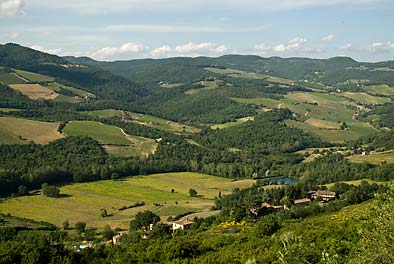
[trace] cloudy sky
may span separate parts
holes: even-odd
[[[325,58],[341,55],[350,56],[360,61],[394,60],[394,0],[160,0],[0,0],[0,43],[17,43],[50,53],[61,55],[88,56],[100,60],[121,60],[141,58],[159,58],[175,56],[219,56],[225,54],[255,54],[265,57],[273,56],[290,57],[297,56],[317,58]]]

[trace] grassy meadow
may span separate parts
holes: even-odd
[[[0,212],[40,221],[46,221],[60,226],[64,220],[68,219],[71,225],[78,221],[85,221],[89,227],[101,227],[108,223],[113,227],[122,227],[127,228],[129,222],[137,212],[151,210],[161,216],[165,222],[167,217],[189,212],[207,212],[213,204],[213,198],[221,192],[225,194],[230,193],[235,188],[246,188],[253,184],[255,180],[246,180],[234,181],[224,178],[195,173],[185,172],[183,173],[169,173],[144,176],[137,176],[115,181],[110,180],[87,183],[78,183],[61,187],[62,198],[51,198],[45,197],[38,192],[22,197],[4,199],[0,204]],[[136,202],[145,202],[145,206],[118,211],[122,207],[131,205]],[[187,192],[191,187],[198,191],[199,197],[191,198]],[[102,208],[106,209],[111,216],[103,218],[99,215]],[[174,188],[174,194],[170,190]]]
[[[92,121],[70,121],[66,126],[62,132],[68,136],[88,136],[99,142],[103,144],[128,145],[132,143],[127,139],[127,135],[124,134],[120,128],[113,126],[105,125],[101,123]]]
[[[25,81],[17,76],[15,73],[0,73],[0,82],[7,85],[12,84],[21,84],[25,83]]]
[[[366,162],[378,165],[382,164],[382,162],[390,163],[394,163],[394,151],[384,151],[386,152],[382,152],[372,153],[366,156],[358,155],[354,155],[347,158],[352,162],[357,163],[361,163]]]
[[[15,70],[16,73],[24,79],[25,79],[31,82],[51,82],[55,81],[55,78],[48,76],[40,74],[29,72],[21,70]]]
[[[35,121],[21,118],[7,117],[0,117],[0,130],[3,136],[0,136],[2,140],[9,144],[14,143],[16,138],[18,143],[26,141],[33,141],[39,144],[46,144],[50,142],[63,137],[58,131],[59,123],[57,122],[47,122]]]
[[[33,100],[43,99],[48,100],[53,100],[59,96],[59,94],[45,87],[38,84],[12,84],[14,85],[9,85],[11,88],[22,93],[24,95]]]

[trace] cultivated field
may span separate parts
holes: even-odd
[[[134,113],[129,113],[134,120],[132,122],[152,127],[158,129],[171,132],[178,133],[197,133],[201,130],[200,129],[175,122],[156,117],[153,116]]]
[[[22,93],[24,95],[31,99],[36,100],[41,99],[52,100],[58,97],[60,95],[59,94],[45,87],[38,84],[13,84],[15,85],[10,85],[11,88]]]
[[[391,102],[391,99],[390,98],[374,96],[366,93],[360,93],[344,92],[346,93],[338,94],[352,99],[359,103],[364,104],[382,104],[386,103]]]
[[[369,86],[366,86],[365,88],[369,93],[382,95],[389,96],[394,95],[394,87],[391,87],[387,85],[373,85]]]
[[[245,117],[237,119],[237,121],[233,122],[228,122],[228,123],[212,125],[211,128],[212,129],[220,129],[227,128],[239,125],[251,120],[254,120],[254,117],[252,116],[250,117]]]
[[[103,144],[130,145],[132,143],[127,139],[127,135],[124,134],[120,128],[113,126],[105,125],[101,123],[92,121],[70,121],[66,126],[63,131],[64,134],[68,136],[88,136],[99,142]]]
[[[377,130],[372,126],[370,124],[356,121],[347,123],[349,127],[345,130],[335,129],[325,129],[310,125],[309,124],[293,120],[286,120],[286,124],[296,127],[300,128],[317,136],[323,140],[331,142],[341,143],[347,140],[357,139],[363,136],[369,135],[377,132]]]
[[[366,156],[359,155],[355,155],[348,157],[349,160],[356,163],[361,163],[366,162],[378,165],[382,164],[382,162],[390,163],[394,163],[394,151],[388,151],[384,152],[372,153]]]
[[[235,78],[254,79],[259,79],[268,81],[268,82],[281,84],[288,85],[293,85],[295,82],[292,80],[287,79],[279,77],[271,76],[264,74],[249,72],[232,69],[223,69],[213,68],[207,67],[209,68],[205,68],[206,70],[214,73],[227,75]]]
[[[22,84],[26,82],[20,78],[14,73],[0,73],[0,82],[7,85],[12,84]]]
[[[305,123],[312,126],[322,129],[332,130],[336,130],[340,129],[340,124],[333,122],[328,121],[314,118],[311,118],[307,120],[306,119]]]
[[[26,119],[10,117],[0,117],[0,131],[13,137],[21,140],[28,141],[32,140],[36,143],[41,144],[46,144],[50,142],[63,137],[57,130],[59,125],[59,122],[47,122],[35,121]]]
[[[55,81],[55,78],[48,76],[35,73],[25,71],[21,70],[15,70],[16,73],[21,77],[31,82],[51,82]]]
[[[86,96],[90,98],[94,98],[97,97],[93,94],[83,90],[75,88],[75,87],[68,86],[55,82],[50,82],[52,83],[48,83],[48,88],[56,92],[57,91],[61,89],[70,91],[71,92],[79,96],[80,97],[84,97]]]
[[[88,136],[103,144],[108,154],[116,156],[130,157],[131,156],[146,156],[155,152],[158,144],[152,139],[133,136],[125,134],[120,128],[92,121],[72,121],[67,124],[63,131],[64,134],[68,136]]]
[[[235,188],[245,188],[253,184],[254,180],[233,181],[229,179],[188,172],[184,173],[170,173],[133,177],[117,181],[112,180],[68,185],[61,187],[61,192],[65,196],[61,198],[50,198],[37,194],[21,197],[5,199],[0,203],[0,212],[41,221],[45,221],[59,225],[67,218],[72,226],[78,221],[85,221],[89,227],[101,227],[108,223],[113,227],[120,227],[127,228],[130,221],[137,212],[151,210],[161,216],[164,221],[170,216],[174,216],[182,213],[208,211],[214,203],[213,198],[220,193],[227,194]],[[144,206],[119,211],[120,207],[132,205],[136,202],[145,202]],[[189,197],[188,192],[189,188],[195,188],[201,196],[193,198]],[[100,215],[100,211],[104,207],[111,216],[103,219]],[[174,188],[174,194],[170,190]]]

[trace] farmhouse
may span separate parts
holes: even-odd
[[[329,201],[336,198],[336,194],[335,192],[320,190],[319,190],[312,194],[312,199],[318,199],[318,198],[322,200],[323,201]]]
[[[190,228],[190,227],[193,223],[193,222],[186,219],[185,220],[181,220],[173,222],[172,225],[172,230],[174,231],[179,229],[184,230],[186,230]]]
[[[311,202],[311,199],[307,198],[301,198],[303,199],[298,199],[293,201],[294,206],[295,205],[299,205],[306,204]]]
[[[283,206],[272,205],[268,203],[264,202],[261,204],[262,209],[263,208],[272,209],[283,209]]]

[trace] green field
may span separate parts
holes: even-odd
[[[26,79],[31,82],[51,82],[55,81],[55,78],[48,76],[35,73],[25,71],[21,70],[15,70],[16,73],[23,78]]]
[[[175,122],[156,117],[148,115],[133,113],[128,113],[132,116],[133,122],[151,127],[162,130],[177,133],[197,133],[201,130],[200,129],[182,124]]]
[[[102,118],[106,118],[121,117],[123,112],[124,111],[111,109],[107,109],[105,110],[99,110],[93,111],[81,112],[81,113],[97,117]]]
[[[360,179],[362,180],[345,181],[341,181],[341,183],[345,183],[351,185],[359,186],[360,185],[362,181],[366,181],[370,184],[374,184],[375,183],[379,185],[384,184],[385,184],[388,182],[376,181],[368,179]],[[329,183],[331,184],[327,184],[323,185],[330,189],[331,188],[336,184],[334,183]]]
[[[391,87],[387,85],[373,85],[369,86],[366,86],[365,89],[368,92],[374,94],[389,96],[394,95],[394,87]]]
[[[378,165],[382,164],[382,162],[390,163],[394,163],[394,151],[388,151],[384,152],[372,153],[366,156],[359,155],[355,155],[348,157],[349,160],[356,163],[361,163],[366,162]]]
[[[124,134],[120,128],[113,126],[105,125],[101,123],[92,121],[72,121],[67,124],[63,131],[65,135],[72,136],[88,136],[99,142],[103,144],[130,145],[132,143],[127,139],[127,135]]]
[[[25,142],[17,137],[11,134],[4,131],[0,128],[0,144],[24,144]]]
[[[20,78],[14,73],[0,73],[0,82],[7,85],[12,84],[22,84],[26,82]]]
[[[390,98],[374,96],[366,93],[358,93],[344,92],[346,93],[336,94],[340,96],[341,95],[352,99],[359,103],[366,104],[382,104],[386,103],[391,102],[391,99]]]
[[[349,128],[345,130],[335,129],[329,129],[321,128],[314,126],[301,122],[293,120],[286,120],[286,124],[290,126],[296,127],[300,128],[317,136],[323,140],[331,142],[341,143],[347,140],[351,140],[360,138],[360,137],[369,135],[377,132],[377,130],[372,126],[370,124],[356,121],[347,123]]]
[[[104,145],[106,152],[110,155],[121,157],[127,157],[136,156],[145,157],[151,154],[153,154],[156,150],[158,145],[155,140],[141,137],[132,136],[128,135],[127,138],[131,143],[131,145],[125,146],[108,145]]]
[[[0,108],[0,112],[6,113],[16,111],[20,111],[20,109],[14,108]]]
[[[223,69],[213,68],[207,67],[206,70],[217,74],[221,74],[230,76],[235,78],[254,79],[259,79],[268,81],[268,82],[281,84],[288,85],[293,85],[295,82],[292,80],[287,79],[279,77],[272,76],[264,74],[258,73],[249,72],[232,69]]]
[[[87,183],[79,183],[60,187],[64,198],[50,198],[37,194],[21,197],[5,199],[0,203],[0,212],[41,221],[45,221],[59,225],[67,218],[72,226],[76,221],[85,221],[89,227],[101,227],[109,223],[113,228],[118,226],[127,228],[130,221],[136,213],[145,210],[150,210],[162,216],[162,220],[166,220],[168,216],[174,216],[181,213],[207,211],[213,204],[213,198],[220,193],[227,194],[235,188],[243,188],[251,186],[255,181],[251,180],[232,181],[229,179],[194,173],[187,172],[183,173],[172,173],[133,177],[117,181],[110,180]],[[124,206],[129,206],[136,202],[145,202],[145,206],[119,211],[118,209]],[[194,198],[189,197],[188,192],[190,188],[196,189],[201,196]],[[100,217],[100,208],[104,208],[113,216],[104,218]],[[160,203],[159,207],[153,203]],[[173,194],[170,189],[176,190]]]
[[[212,129],[220,129],[233,127],[244,123],[250,120],[254,120],[254,117],[243,117],[245,118],[240,118],[233,122],[228,122],[228,123],[212,125],[211,128]]]
[[[9,144],[15,142],[15,139],[18,139],[18,143],[31,140],[39,144],[45,144],[55,140],[63,137],[57,130],[59,126],[59,122],[44,122],[25,119],[21,118],[7,117],[0,117],[0,129],[3,133],[2,139],[2,143],[7,143]],[[10,138],[14,138],[13,140]]]
[[[201,81],[193,84],[198,84],[204,87],[200,88],[194,89],[190,89],[186,91],[185,90],[185,94],[192,95],[202,91],[211,90],[217,89],[219,87],[215,81]]]
[[[48,83],[48,88],[54,91],[57,91],[61,89],[70,91],[71,92],[81,97],[85,97],[86,96],[92,98],[94,98],[97,97],[93,94],[80,89],[75,88],[70,86],[65,85],[55,82],[50,82],[52,83]]]

